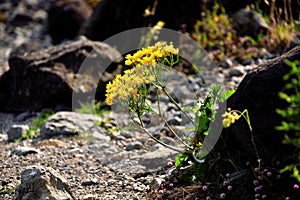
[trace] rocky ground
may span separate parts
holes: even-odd
[[[87,134],[71,137],[57,137],[54,139],[42,140],[38,137],[22,141],[9,143],[7,141],[7,135],[2,132],[1,137],[1,174],[2,186],[6,189],[15,188],[16,184],[20,183],[20,174],[23,169],[32,165],[39,165],[53,168],[61,175],[66,178],[72,194],[77,199],[88,199],[87,195],[93,196],[96,199],[146,199],[147,192],[150,183],[156,174],[155,170],[165,166],[167,162],[167,158],[174,159],[174,152],[156,146],[138,131],[121,131],[123,132],[108,133],[105,141]],[[13,118],[12,114],[1,114],[1,118],[5,120],[1,121],[1,126],[9,126]],[[14,191],[9,194],[1,194],[0,199],[12,199],[14,195]],[[153,153],[149,155],[149,146],[152,146]],[[30,119],[21,124],[30,124]],[[29,147],[32,149],[21,149],[24,147]]]
[[[44,128],[32,139],[14,142],[8,142],[8,135],[15,125],[27,125],[32,127],[32,121],[39,118],[40,113],[30,112],[18,114],[1,113],[1,126],[0,143],[2,151],[0,153],[1,185],[4,192],[12,188],[12,193],[0,195],[0,199],[13,199],[15,192],[15,188],[21,181],[21,173],[28,166],[37,165],[45,167],[51,167],[67,180],[71,192],[75,199],[148,199],[147,192],[150,188],[155,189],[160,179],[166,175],[169,168],[167,164],[173,161],[177,153],[156,143],[143,132],[132,125],[126,113],[111,111],[96,119],[89,115],[94,122],[98,119],[103,123],[94,130],[85,128],[81,129],[81,125],[85,124],[83,115],[78,113],[80,121],[72,120],[68,115],[57,117],[53,120],[49,119],[45,126],[50,129],[54,128],[50,139],[43,139],[47,132]],[[199,77],[190,78],[187,80],[176,74],[168,87],[180,99],[186,99],[185,105],[194,105],[196,98],[207,94],[207,87],[202,85]],[[149,131],[166,143],[174,147],[179,146],[178,142],[167,130],[159,118],[154,116],[146,116],[144,120],[148,125]],[[190,126],[189,121],[182,116],[179,111],[166,100],[162,99],[161,106],[167,119],[172,124],[179,135],[184,135],[184,127]],[[224,80],[225,74],[213,75],[203,73],[204,80]],[[71,136],[66,136],[67,131],[74,128],[79,130],[79,135]],[[229,86],[236,85],[234,81],[226,81]],[[242,78],[244,73],[235,73]],[[236,76],[236,80],[241,79]],[[238,66],[235,70],[239,71]]]
[[[89,141],[83,138],[61,138],[54,140],[47,140],[39,142],[32,140],[28,140],[21,142],[8,144],[2,134],[1,147],[1,174],[2,186],[7,189],[15,187],[20,181],[20,174],[23,169],[31,165],[40,165],[46,167],[50,167],[54,169],[61,175],[66,178],[72,194],[77,199],[90,199],[85,196],[89,195],[97,199],[146,199],[146,192],[148,189],[149,183],[154,176],[141,174],[139,178],[138,169],[136,169],[136,173],[130,173],[130,170],[110,166],[108,161],[112,156],[116,157],[123,150],[111,145],[98,140]],[[16,155],[12,152],[17,148],[26,146],[33,148],[40,153],[31,153],[25,156]],[[0,196],[1,199],[13,199],[14,191],[12,193]],[[127,166],[135,166],[134,160],[128,159]]]
[[[96,129],[96,131],[87,131],[81,130],[78,136],[64,136],[62,130],[59,130],[61,134],[50,136],[54,138],[42,140],[42,133],[33,138],[15,142],[8,142],[8,133],[13,125],[27,125],[32,126],[32,121],[39,118],[37,113],[33,113],[29,114],[23,113],[19,115],[6,113],[1,113],[1,126],[0,143],[2,151],[0,152],[1,184],[4,190],[12,189],[11,194],[1,194],[0,199],[13,199],[16,185],[20,183],[21,179],[21,172],[27,167],[33,165],[38,165],[52,168],[65,178],[75,199],[147,199],[147,192],[152,184],[154,189],[159,179],[164,177],[167,172],[167,163],[175,158],[176,152],[168,149],[156,143],[140,130],[133,127],[126,113],[117,113],[112,111],[99,118],[103,121],[100,129]],[[199,82],[199,78],[188,78],[192,85],[186,85],[186,81],[180,76],[173,78],[168,89],[175,92],[180,88],[181,93],[175,95],[180,99],[190,97],[190,99],[186,99],[186,105],[194,105],[197,96],[204,96],[207,92],[207,87],[203,87]],[[157,117],[149,116],[144,119],[148,124],[149,131],[153,133],[163,141],[172,146],[176,147],[179,143],[166,129],[161,121]],[[184,135],[184,126],[188,126],[188,122],[169,102],[161,100],[162,109],[169,112],[165,112],[167,120],[173,120],[173,124],[178,133]],[[224,75],[213,76],[206,74],[203,79],[209,80],[224,79]],[[71,128],[80,126],[84,120],[71,122]],[[64,119],[68,119],[68,117],[62,117],[56,120],[64,126],[70,126],[70,124],[64,125]],[[195,89],[189,90],[193,84],[193,86],[198,88],[198,94],[191,92]],[[231,85],[236,85],[233,81],[227,83]],[[33,149],[21,149],[24,147],[29,147]],[[245,73],[237,73],[241,77]],[[22,117],[28,115],[27,119]],[[62,126],[56,124],[57,127]]]

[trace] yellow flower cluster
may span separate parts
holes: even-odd
[[[143,48],[135,53],[134,55],[129,54],[124,58],[126,58],[125,65],[131,66],[132,64],[137,65],[147,65],[154,66],[156,65],[158,60],[163,58],[172,54],[177,55],[179,51],[179,49],[174,47],[172,41],[169,45],[165,42],[157,42],[154,46],[150,46],[146,48]]]
[[[238,112],[232,111],[231,112],[229,108],[227,113],[226,111],[225,114],[222,115],[223,118],[224,116],[223,123],[224,128],[226,128],[230,127],[230,125],[234,123],[234,122],[240,118],[240,116],[236,113]]]
[[[114,82],[109,82],[106,87],[106,98],[105,102],[109,105],[112,105],[114,99],[119,99],[117,100],[123,101],[128,100],[131,96],[135,99],[138,95],[138,87],[142,85],[143,84],[147,84],[154,81],[155,77],[149,73],[151,72],[143,66],[139,65],[135,67],[135,68],[124,71],[124,75],[123,76],[119,74],[116,77],[113,81]]]

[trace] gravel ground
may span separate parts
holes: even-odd
[[[1,148],[0,157],[0,180],[2,181],[2,185],[7,189],[11,188],[20,182],[20,172],[26,167],[32,165],[41,165],[45,167],[51,167],[68,180],[71,191],[76,199],[84,199],[84,196],[89,194],[95,196],[95,199],[146,199],[146,194],[149,182],[153,179],[151,176],[136,178],[132,177],[135,175],[125,172],[127,171],[116,170],[106,166],[100,151],[91,153],[85,149],[98,144],[101,145],[101,141],[88,141],[85,139],[80,137],[72,138],[59,138],[59,140],[47,140],[38,142],[35,140],[29,140],[13,143],[7,143],[5,134],[1,134],[0,144]],[[33,147],[41,152],[37,154],[29,154],[25,156],[12,155],[12,150],[20,146],[26,146]],[[0,195],[0,199],[13,199],[14,191],[10,194]]]

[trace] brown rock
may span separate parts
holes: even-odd
[[[40,147],[47,147],[51,146],[56,147],[64,147],[66,145],[63,141],[56,139],[46,139],[48,140],[43,140],[38,143],[37,146]]]
[[[87,94],[97,89],[97,97],[104,99],[105,87],[105,83],[114,78],[113,74],[118,72],[118,64],[112,63],[116,58],[120,58],[120,54],[114,49],[108,45],[98,42],[93,42],[82,37],[77,40],[31,53],[26,53],[19,55],[12,54],[9,60],[10,69],[0,77],[0,110],[6,111],[21,112],[31,110],[39,110],[43,108],[55,108],[55,106],[63,104],[71,108],[72,104],[72,93]],[[84,71],[78,72],[83,62],[84,60]],[[101,76],[103,71],[107,72],[105,76]]]
[[[97,196],[92,194],[88,194],[84,196],[83,199],[84,200],[96,200],[97,198],[95,197]]]

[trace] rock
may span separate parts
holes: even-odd
[[[222,72],[224,73],[226,77],[232,77],[234,76],[239,77],[244,75],[245,73],[245,69],[244,71],[243,67],[236,66],[236,67],[228,69],[226,69]]]
[[[130,143],[125,147],[126,151],[130,151],[142,149],[143,148],[143,144],[141,142],[137,141]]]
[[[21,113],[14,118],[14,121],[19,122],[25,121],[25,120],[30,118],[37,115],[36,114],[36,113],[28,111],[26,112]]]
[[[47,119],[47,120],[41,129],[40,133],[42,138],[49,138],[54,137],[59,135],[68,136],[77,135],[84,132],[94,132],[92,128],[98,128],[95,124],[95,123],[103,120],[99,117],[94,115],[77,113],[73,112],[68,112],[62,111],[56,113]]]
[[[227,69],[234,66],[234,64],[232,60],[225,56],[224,56],[221,61],[221,62],[220,66],[224,69]]]
[[[35,154],[39,153],[39,150],[36,149],[31,147],[19,147],[17,148],[13,150],[12,149],[12,154],[19,156],[25,156],[29,154]]]
[[[22,138],[22,136],[26,134],[29,129],[29,126],[27,125],[18,125],[14,124],[16,125],[12,125],[9,129],[7,133],[8,137],[8,142],[13,142],[15,140]]]
[[[127,0],[117,0],[113,1],[109,0],[101,0],[94,11],[82,33],[92,40],[104,41],[106,39],[120,32],[135,28],[153,26],[159,21],[165,21],[165,27],[170,29],[177,30],[181,29],[184,23],[187,30],[193,30],[193,25],[200,16],[202,6],[204,2],[200,0],[188,0],[184,1],[178,0],[165,0],[161,1],[145,0],[142,1],[138,0],[125,1]],[[171,12],[165,12],[170,10],[170,6],[172,6]]]
[[[138,164],[144,166],[149,170],[150,169],[157,169],[166,165],[168,157],[169,158],[173,158],[179,153],[167,148],[160,148],[157,150],[152,152],[148,152],[141,155],[140,156],[138,159]]]
[[[55,139],[46,139],[48,140],[43,140],[38,143],[37,146],[40,147],[47,147],[51,146],[56,147],[64,147],[66,145],[63,141]]]
[[[233,27],[237,32],[237,34],[242,35],[247,35],[255,37],[260,33],[266,33],[269,29],[269,28],[262,15],[252,10],[244,9],[242,9],[233,15],[233,20],[232,25],[233,23]]]
[[[278,94],[285,84],[283,77],[291,68],[283,61],[286,59],[293,61],[300,59],[300,45],[290,51],[255,68],[246,75],[238,87],[236,91],[227,101],[227,107],[236,110],[242,111],[246,108],[248,110],[253,132],[255,143],[258,149],[258,153],[264,163],[269,163],[277,159],[282,161],[288,159],[296,159],[294,158],[290,158],[295,149],[290,147],[289,145],[283,145],[282,142],[284,134],[281,132],[275,130],[275,126],[280,125],[282,118],[276,113],[276,109],[285,108],[286,104],[284,101],[279,98]],[[232,148],[232,152],[236,152],[238,150],[245,152],[255,160],[257,159],[251,140],[249,128],[245,120],[239,120],[228,129],[229,130],[224,129],[224,134],[228,133],[230,144],[237,144],[235,145],[228,145],[228,147]]]
[[[171,125],[178,125],[176,126],[180,125],[181,121],[182,121],[180,117],[175,116],[175,117],[167,121],[169,125],[173,126]]]
[[[38,5],[36,3],[28,1],[21,1],[16,4],[18,5],[11,5],[14,9],[11,8],[11,13],[9,13],[9,16],[7,20],[7,26],[22,26],[29,25],[29,23],[34,22],[38,22],[40,23],[46,19],[46,11],[44,10],[38,9]]]
[[[12,54],[9,59],[10,69],[0,77],[0,110],[12,112],[22,112],[32,110],[39,110],[43,108],[54,108],[58,105],[65,105],[72,108],[72,93],[81,94],[85,97],[96,91],[96,97],[100,99],[104,99],[105,89],[105,85],[108,81],[113,79],[115,73],[120,73],[120,67],[115,63],[109,64],[121,56],[115,49],[104,43],[90,41],[83,37],[77,40],[70,42],[29,53],[25,53],[21,55]],[[82,71],[78,71],[85,60]],[[106,71],[102,77],[100,74]]]
[[[13,199],[16,200],[43,200],[47,199],[56,200],[73,200],[73,198],[68,185],[67,181],[55,171],[51,168],[47,167],[47,168],[40,166],[30,166],[23,170],[21,174],[21,183],[16,187],[16,191],[15,195]]]
[[[85,200],[96,200],[97,196],[96,198],[96,195],[90,194],[85,195],[82,199]]]
[[[47,31],[50,35],[54,44],[58,44],[64,40],[68,40],[73,39],[78,35],[78,33],[83,26],[84,22],[89,18],[92,13],[92,8],[87,4],[85,0],[57,0],[52,3],[48,11],[47,24]]]
[[[135,175],[141,173],[145,173],[147,171],[145,166],[140,165],[136,160],[131,159],[127,158],[128,159],[123,159],[117,162],[112,162],[107,165],[109,167],[113,169],[114,170],[120,170],[129,174],[133,174]]]
[[[99,184],[99,180],[96,178],[91,178],[93,179],[88,179],[83,181],[81,184],[83,186],[90,186]]]

